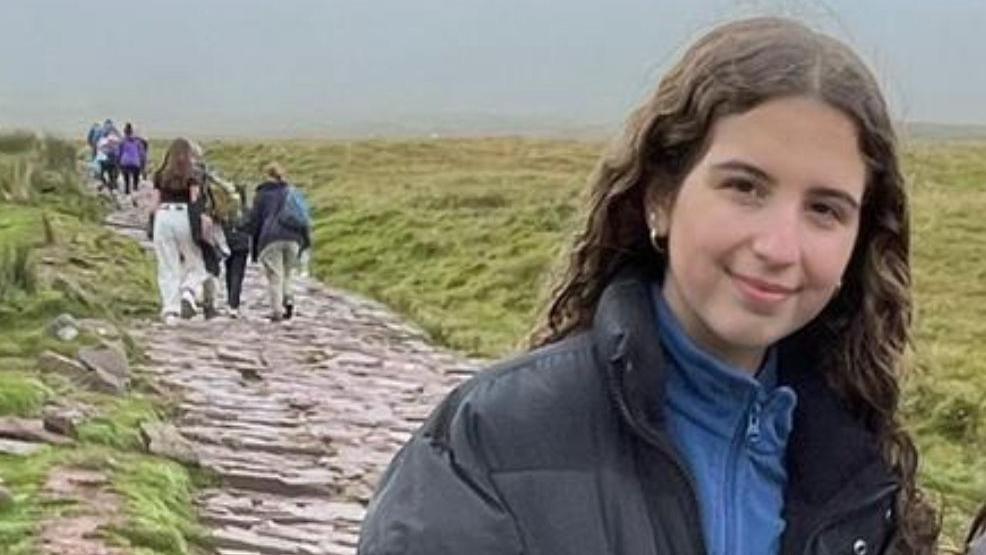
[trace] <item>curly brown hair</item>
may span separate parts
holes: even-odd
[[[864,63],[845,44],[793,21],[779,18],[756,18],[724,24],[697,40],[663,78],[654,94],[631,115],[622,138],[602,157],[590,181],[584,228],[577,234],[565,268],[553,289],[541,321],[531,334],[530,347],[542,346],[590,327],[601,292],[617,271],[630,263],[662,276],[666,262],[662,250],[652,247],[645,215],[645,199],[655,198],[670,205],[686,175],[707,149],[711,128],[719,118],[745,112],[770,99],[803,95],[822,101],[846,114],[854,122],[868,173],[858,237],[840,290],[817,318],[793,335],[819,353],[820,369],[847,404],[880,438],[883,455],[902,483],[897,501],[899,520],[896,548],[900,553],[932,553],[940,530],[940,519],[916,485],[917,453],[911,437],[899,422],[900,381],[905,369],[912,309],[909,252],[909,220],[907,194],[898,159],[895,131],[877,82]]]

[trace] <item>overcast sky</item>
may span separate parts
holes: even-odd
[[[0,127],[19,126],[77,133],[96,119],[132,120],[150,136],[174,133],[284,135],[348,134],[399,129],[422,133],[430,130],[533,131],[554,126],[609,126],[621,124],[628,112],[654,87],[662,72],[689,42],[716,23],[751,14],[793,15],[850,42],[876,70],[899,119],[948,123],[986,124],[986,0],[677,0],[112,0],[2,0],[0,8]]]

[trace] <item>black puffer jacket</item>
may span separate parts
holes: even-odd
[[[363,555],[483,555],[488,554],[571,555],[705,554],[698,506],[690,477],[664,429],[662,354],[648,291],[650,278],[631,271],[615,279],[602,295],[591,330],[488,369],[453,391],[400,451],[383,476],[363,523],[358,552]],[[784,514],[787,525],[781,547],[784,554],[840,554],[873,555],[883,553],[895,526],[892,506],[897,484],[880,457],[873,436],[846,411],[803,355],[782,347],[780,380],[796,390],[798,401],[786,459],[789,479]]]

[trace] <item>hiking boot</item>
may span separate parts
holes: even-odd
[[[239,319],[240,315],[239,310],[238,308],[230,308],[228,312],[228,314],[229,318],[234,319]]]
[[[218,316],[218,312],[213,304],[206,304],[203,308],[203,315],[206,320],[210,320]]]
[[[174,326],[178,323],[179,319],[178,315],[174,313],[167,313],[163,315],[163,321],[164,325],[170,327]]]
[[[186,291],[182,296],[181,303],[181,311],[180,315],[182,319],[191,319],[197,314],[198,310],[195,302],[194,297],[191,293]]]
[[[291,319],[294,313],[294,307],[293,303],[284,303],[284,312],[283,319],[287,320]]]

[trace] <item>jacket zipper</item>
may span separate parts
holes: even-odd
[[[610,396],[619,409],[625,419],[631,426],[645,441],[664,455],[676,472],[680,481],[684,484],[691,507],[687,518],[693,541],[698,553],[708,553],[703,534],[700,519],[700,509],[692,477],[678,458],[677,454],[664,438],[655,435],[645,428],[638,425],[635,418],[622,398],[617,393],[618,386],[612,373],[607,371],[606,376],[609,387]],[[614,365],[623,361],[629,371],[632,367],[631,362],[620,355],[619,359],[610,360]]]
[[[831,513],[808,535],[803,552],[804,555],[810,555],[811,549],[818,537],[826,530],[855,513],[860,511],[875,504],[889,495],[893,494],[898,488],[898,484],[890,484],[881,489],[848,508],[844,508]]]
[[[734,524],[735,504],[738,498],[735,494],[737,477],[736,466],[741,450],[747,441],[754,441],[759,437],[760,419],[760,408],[755,392],[748,403],[748,414],[745,418],[741,418],[738,423],[731,444],[725,468],[726,472],[723,488],[722,504],[723,508],[723,540],[725,546],[734,545],[735,528]]]

